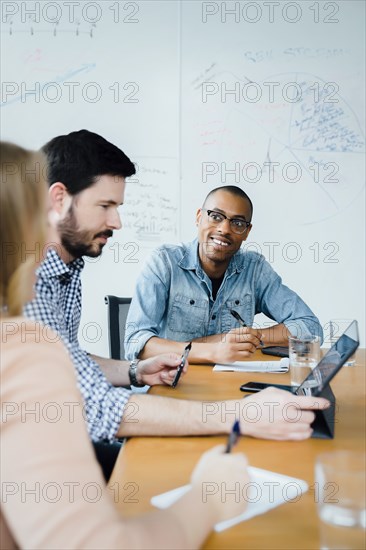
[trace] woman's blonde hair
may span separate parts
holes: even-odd
[[[1,194],[0,211],[1,255],[0,282],[0,310],[2,315],[13,316],[20,315],[24,304],[29,298],[29,290],[35,265],[41,261],[46,239],[47,226],[46,221],[46,182],[44,176],[46,172],[44,155],[40,153],[26,150],[14,144],[0,142],[0,190]]]

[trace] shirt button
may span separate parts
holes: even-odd
[[[216,319],[216,315],[212,315],[212,320],[215,320]]]
[[[238,301],[237,299],[235,302],[236,305],[239,305],[240,303],[239,299]]]
[[[195,300],[191,299],[190,302],[191,305],[195,304]]]

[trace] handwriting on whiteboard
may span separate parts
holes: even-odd
[[[177,241],[179,232],[179,218],[178,214],[179,186],[177,163],[177,159],[165,158],[154,159],[145,157],[146,158],[137,158],[137,174],[127,180],[125,204],[121,211],[123,229],[126,235],[145,244],[150,243],[154,246],[161,243]]]

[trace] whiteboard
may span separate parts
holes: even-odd
[[[358,318],[361,326],[361,335],[365,334],[364,256],[365,246],[365,167],[364,39],[365,4],[361,2],[183,2],[181,59],[182,73],[182,159],[183,209],[194,217],[194,209],[211,189],[224,184],[240,185],[254,202],[253,228],[244,248],[263,253],[286,284],[298,292],[317,314],[327,334],[327,322],[332,318]],[[181,227],[183,240],[193,237],[195,226],[187,224]],[[270,322],[261,315],[256,321],[268,326]],[[198,198],[192,206],[192,193]]]
[[[132,295],[137,275],[152,249],[161,243],[192,239],[195,235],[194,215],[208,191],[222,184],[239,184],[254,201],[253,229],[245,247],[262,252],[280,274],[286,284],[296,290],[315,311],[324,327],[331,318],[357,318],[363,335],[365,331],[365,238],[365,185],[364,162],[365,145],[364,62],[364,1],[314,2],[208,2],[181,0],[126,2],[98,2],[2,2],[1,33],[2,57],[1,120],[2,138],[36,149],[55,136],[82,128],[97,132],[123,149],[138,166],[138,171],[128,184],[125,204],[121,210],[123,227],[107,246],[101,258],[87,259],[83,279],[83,313],[80,338],[91,353],[108,354],[106,311],[103,298],[105,294]]]

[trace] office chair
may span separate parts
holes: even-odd
[[[113,296],[108,294],[105,298],[105,302],[108,307],[109,346],[111,359],[125,359],[125,351],[124,347],[126,328],[126,321],[131,301],[131,298]],[[135,393],[146,393],[149,388],[147,385],[140,388],[136,388],[132,387],[132,391]],[[130,385],[125,387],[130,388]]]
[[[109,346],[111,359],[124,359],[124,350],[125,328],[128,311],[131,302],[131,298],[122,298],[110,295],[106,295],[104,300],[108,307]],[[111,443],[104,441],[93,442],[93,445],[96,457],[102,469],[105,480],[107,483],[110,477],[116,460],[124,440],[124,439]]]
[[[108,318],[109,340],[110,357],[113,359],[125,359],[124,341],[125,339],[126,319],[131,301],[131,298],[113,296],[108,294],[105,298],[105,302],[108,307]]]

